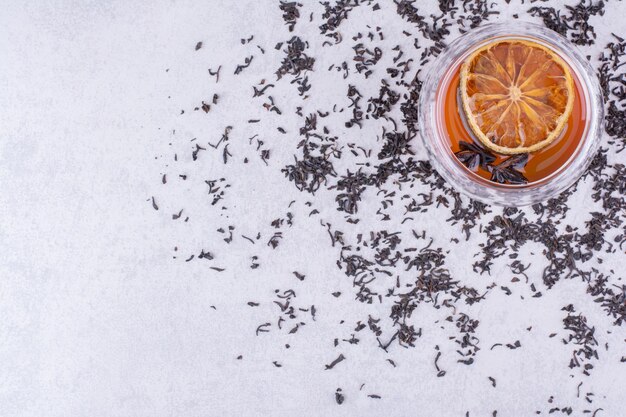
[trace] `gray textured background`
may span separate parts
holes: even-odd
[[[271,50],[277,38],[289,38],[275,3],[267,1],[43,1],[1,2],[0,29],[0,340],[0,416],[94,416],[394,415],[401,416],[460,415],[485,416],[498,409],[498,416],[530,415],[547,407],[551,395],[564,404],[576,402],[576,385],[567,366],[572,349],[545,335],[561,327],[561,306],[572,302],[582,307],[604,342],[611,343],[583,388],[597,393],[598,416],[624,416],[625,370],[619,359],[624,353],[624,329],[614,327],[577,281],[566,281],[537,301],[492,297],[475,310],[482,320],[480,337],[484,351],[495,342],[521,340],[524,349],[489,352],[472,367],[460,367],[452,355],[439,363],[449,371],[446,378],[435,377],[433,345],[445,343],[445,334],[426,334],[417,349],[393,351],[397,369],[385,362],[386,355],[372,343],[363,343],[346,353],[347,363],[330,372],[322,368],[338,355],[331,344],[338,321],[360,319],[361,307],[347,298],[330,297],[332,291],[350,292],[351,283],[337,270],[335,250],[328,245],[326,232],[315,219],[307,223],[309,208],[299,203],[292,210],[299,220],[289,234],[306,239],[285,239],[280,256],[262,256],[261,272],[251,277],[248,266],[251,253],[241,245],[220,250],[225,273],[218,274],[201,264],[172,259],[173,247],[215,246],[220,237],[212,233],[225,214],[207,211],[204,191],[178,188],[157,191],[165,205],[156,213],[147,200],[155,194],[174,135],[218,138],[225,118],[241,123],[257,111],[238,95],[250,96],[250,85],[274,74],[278,60],[260,59],[239,78],[225,77],[218,90],[205,70],[221,63],[240,63],[246,54],[238,48],[240,38],[254,33],[256,42]],[[246,170],[227,172],[237,183],[231,195],[229,214],[240,230],[270,230],[268,222],[292,200],[307,201],[275,170],[268,170],[258,161]],[[294,285],[293,269],[306,271],[308,278],[299,291],[299,302],[318,306],[318,320],[292,339],[283,333],[258,338],[253,334],[258,324],[273,319],[272,290]],[[612,31],[623,34],[626,5],[613,1],[605,18],[594,17],[599,51]],[[179,118],[179,113],[215,91],[222,95],[216,118]],[[444,220],[430,214],[419,227],[440,232],[440,243],[459,231],[441,227]],[[174,227],[169,214],[184,206],[187,213],[204,213],[192,219],[193,227]],[[465,252],[450,255],[449,266],[459,275],[470,274]],[[590,204],[580,192],[571,203],[583,223]],[[502,6],[499,21],[530,6],[515,3]],[[623,255],[607,259],[602,268],[623,269]],[[347,401],[340,407],[334,401],[335,387],[343,387]],[[190,172],[225,169],[208,160]],[[332,218],[332,196],[318,196],[319,207],[328,203],[328,218]],[[333,62],[333,56],[318,55],[320,69]],[[256,309],[247,308],[248,300],[269,301]],[[487,376],[498,379],[498,389],[492,389]],[[275,144],[274,157],[288,159]],[[371,400],[366,393],[380,393],[382,400]],[[193,47],[201,39],[205,46],[196,53]],[[498,269],[488,279],[497,281]],[[273,359],[284,364],[275,369]]]

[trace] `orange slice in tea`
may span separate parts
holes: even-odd
[[[471,54],[462,64],[460,76],[460,86],[463,111],[471,130],[486,147],[501,154],[516,154],[534,152],[550,144],[560,135],[572,111],[574,100],[574,84],[569,67],[555,52],[536,42],[521,40],[502,40],[483,46]]]

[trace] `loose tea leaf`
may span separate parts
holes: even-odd
[[[491,180],[498,183],[505,184],[526,184],[528,181],[524,175],[519,170],[523,169],[528,161],[528,154],[520,154],[509,157],[504,161],[497,165],[490,165],[488,168],[492,175]]]
[[[463,141],[459,141],[460,151],[456,152],[455,154],[461,163],[462,163],[472,171],[476,171],[480,165],[480,167],[487,170],[492,163],[496,160],[496,157],[489,151],[475,143],[470,143]]]

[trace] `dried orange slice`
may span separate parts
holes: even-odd
[[[572,111],[574,100],[574,85],[569,67],[556,53],[539,43],[523,40],[503,40],[488,44],[476,50],[462,64],[460,78],[460,86],[463,111],[470,127],[479,140],[489,149],[502,154],[516,154],[534,152],[548,145],[560,135]]]

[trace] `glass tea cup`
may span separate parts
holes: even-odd
[[[488,204],[507,206],[521,206],[534,204],[555,197],[575,183],[587,169],[598,148],[604,118],[602,94],[594,71],[585,58],[574,45],[557,33],[535,24],[516,22],[514,26],[509,23],[490,24],[468,32],[455,40],[432,62],[423,83],[419,104],[419,131],[433,167],[454,188],[472,198]],[[556,146],[568,146],[560,152],[559,164],[546,175],[523,184],[504,184],[492,181],[473,172],[461,163],[454,153],[453,147],[458,138],[449,128],[447,120],[456,111],[462,114],[462,110],[457,106],[459,98],[457,89],[452,90],[453,82],[458,83],[459,70],[463,61],[476,50],[488,44],[508,40],[526,40],[547,48],[559,56],[568,66],[576,85],[577,107],[566,130],[578,134],[575,138],[564,137]],[[462,134],[474,138],[473,134],[466,124],[456,124],[465,128]]]

